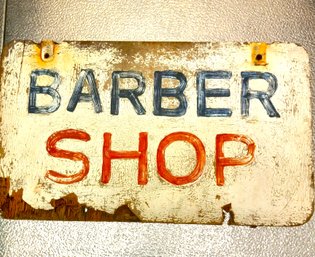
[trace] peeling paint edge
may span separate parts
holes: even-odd
[[[4,178],[0,177],[0,210],[1,216],[5,219],[20,219],[43,220],[53,220],[76,221],[120,221],[137,222],[141,221],[132,211],[127,205],[123,205],[117,208],[113,214],[112,214],[92,208],[78,202],[78,198],[73,192],[59,199],[53,199],[50,203],[54,209],[50,210],[35,209],[23,200],[23,188],[12,192],[12,195],[9,195],[10,185],[10,178],[8,177]]]
[[[262,224],[242,224],[235,221],[235,217],[231,203],[222,206],[222,218],[217,222],[202,223],[202,224],[190,222],[181,222],[157,221],[144,221],[137,212],[128,206],[128,204],[125,204],[117,208],[113,214],[108,213],[104,211],[98,210],[78,202],[78,197],[73,193],[68,194],[58,199],[52,199],[50,203],[53,209],[49,210],[37,209],[31,207],[28,203],[23,200],[23,189],[20,189],[9,194],[10,186],[10,177],[0,177],[0,216],[5,219],[14,220],[41,220],[76,221],[94,221],[98,222],[102,221],[117,222],[131,222],[154,223],[192,224],[205,225],[231,225],[248,226],[252,228],[255,228],[259,226],[265,226],[288,227],[284,225],[270,224],[271,225]],[[313,203],[311,212],[302,223],[292,223],[287,226],[293,227],[302,225],[308,222],[311,218],[314,212],[314,205]]]

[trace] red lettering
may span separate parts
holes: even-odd
[[[205,163],[205,149],[203,144],[199,138],[192,134],[185,132],[177,132],[167,135],[160,143],[157,152],[157,167],[159,175],[167,181],[175,185],[182,185],[194,182],[201,176]],[[193,171],[189,175],[185,176],[173,176],[170,171],[166,168],[165,157],[165,151],[168,146],[175,141],[184,141],[191,144],[194,148],[196,152],[196,165]]]
[[[139,159],[138,166],[138,184],[143,185],[147,184],[148,180],[147,159],[147,151],[148,141],[146,132],[140,132],[139,135],[139,144],[138,151],[115,151],[111,150],[111,133],[104,133],[103,157],[102,175],[101,179],[102,183],[108,183],[110,179],[111,175],[111,159]]]
[[[49,137],[46,144],[46,149],[49,154],[54,157],[67,159],[75,161],[83,161],[83,168],[77,173],[72,175],[68,175],[62,174],[52,170],[48,170],[46,174],[47,178],[57,183],[62,184],[70,184],[81,181],[88,174],[89,170],[89,160],[84,154],[76,152],[72,152],[67,150],[63,150],[56,147],[57,142],[64,139],[75,139],[85,141],[90,141],[90,136],[86,132],[72,129],[69,129],[56,132]]]
[[[254,158],[255,144],[253,140],[248,137],[243,135],[233,134],[220,134],[216,136],[216,177],[217,185],[219,186],[223,186],[224,184],[224,167],[227,166],[235,166],[244,165],[248,164],[252,162]],[[223,143],[228,141],[232,141],[241,142],[247,145],[248,149],[247,154],[244,156],[237,158],[227,158],[224,156],[223,149]]]

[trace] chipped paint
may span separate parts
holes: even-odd
[[[12,219],[26,219],[49,220],[63,220],[86,221],[126,221],[131,222],[136,221],[140,221],[138,217],[131,211],[127,205],[123,205],[117,208],[113,214],[110,214],[103,211],[96,210],[78,202],[78,198],[73,192],[59,199],[52,199],[50,203],[53,209],[47,210],[35,209],[24,201],[22,197],[23,195],[23,189],[19,189],[18,191],[13,191],[11,195],[9,195],[10,182],[10,178],[0,178],[0,190],[1,194],[0,201],[0,207],[3,218]]]
[[[311,138],[311,113],[308,57],[304,49],[293,44],[267,44],[268,65],[254,65],[252,61],[252,46],[248,44],[222,43],[191,43],[65,42],[53,45],[53,59],[46,61],[42,59],[42,46],[29,42],[15,42],[5,49],[2,61],[1,92],[1,142],[4,154],[1,159],[2,177],[10,177],[10,188],[7,193],[1,194],[0,203],[6,202],[7,197],[17,199],[33,211],[54,212],[60,200],[69,197],[75,201],[75,205],[84,213],[86,208],[113,215],[123,206],[127,206],[137,219],[146,222],[159,222],[223,224],[222,207],[225,212],[233,211],[233,224],[246,225],[268,225],[285,226],[302,224],[309,219],[313,211],[313,194]],[[158,116],[163,112],[154,108],[154,71],[169,71],[182,72],[188,82],[184,92],[188,108],[175,117]],[[216,139],[217,134],[234,134],[245,135],[256,143],[254,159],[241,166],[224,166],[224,185],[218,186],[216,182]],[[61,99],[59,108],[52,113],[28,113],[32,70],[51,70],[59,74],[61,82],[57,89]],[[47,177],[47,171],[53,170],[66,175],[76,174],[82,167],[82,162],[53,157],[46,148],[48,138],[56,132],[68,129],[82,131],[91,137],[88,141],[66,139],[59,142],[56,147],[83,154],[89,159],[89,172],[82,180],[67,184],[57,183]],[[280,117],[268,114],[258,99],[250,100],[249,114],[243,115],[241,110],[242,76],[243,71],[271,73],[277,78],[278,88],[269,88],[269,97]],[[146,87],[144,93],[138,96],[145,110],[138,115],[128,99],[120,99],[119,114],[111,115],[112,83],[113,71],[132,71],[134,78],[120,79],[122,87],[130,87],[143,76]],[[227,108],[232,112],[230,117],[209,117],[198,115],[196,76],[199,71],[231,71],[231,77],[206,81],[206,88],[222,88],[226,90],[209,92],[215,97],[206,97],[206,108]],[[92,71],[99,94],[102,110],[96,113],[93,102],[78,102],[73,111],[66,110],[71,97],[82,70],[89,74],[88,69]],[[161,142],[168,135],[179,132],[193,133],[204,146],[204,166],[196,160],[197,150],[203,154],[202,148],[183,141],[172,142],[165,151],[165,169],[158,173],[157,151]],[[111,160],[111,175],[107,184],[102,181],[104,133],[111,133],[112,149],[133,160]],[[146,177],[146,173],[138,173],[138,153],[145,150],[139,143],[139,133],[147,133],[147,181],[139,184],[139,174]],[[246,156],[246,145],[227,143],[223,149],[225,158]],[[198,176],[181,185],[174,185],[162,176],[185,177],[197,166]],[[250,94],[255,94],[254,90],[266,91],[266,81],[250,80]],[[1,204],[3,216],[9,218],[40,218],[20,212],[5,216],[6,205]],[[51,98],[47,95],[37,99],[41,105],[51,105]],[[50,84],[52,79],[48,76],[36,81],[43,86]],[[77,216],[49,216],[53,219],[82,219]],[[163,102],[162,107],[177,108],[176,101]]]

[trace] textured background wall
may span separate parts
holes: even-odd
[[[315,0],[273,0],[249,1],[241,0],[185,1],[181,0],[157,1],[134,0],[130,1],[82,1],[8,0],[5,33],[5,42],[15,39],[28,39],[39,41],[43,38],[50,38],[57,41],[68,40],[106,40],[161,41],[287,41],[302,44],[310,54],[312,69],[312,83],[314,87],[315,69]],[[0,255],[11,256],[171,256],[315,256],[315,219],[303,226],[290,228],[253,228],[243,227],[129,223],[101,223],[14,221],[0,220]],[[4,6],[4,0],[0,1],[0,6]]]

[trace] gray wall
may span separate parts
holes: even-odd
[[[6,0],[0,0],[0,11],[1,9],[0,14],[0,48],[1,50],[3,45],[4,39],[4,34],[5,20],[6,4],[7,3]]]
[[[208,1],[204,0],[186,1],[182,0],[156,1],[135,0],[131,1],[103,1],[92,0],[88,1],[40,0],[8,0],[5,31],[5,42],[15,39],[30,39],[36,41],[50,38],[56,41],[69,40],[176,41],[286,41],[298,43],[304,46],[310,55],[312,70],[312,84],[314,87],[315,69],[315,2],[311,0],[260,0]],[[10,221],[0,220],[0,255],[11,256],[207,256],[315,256],[315,221],[313,217],[310,222],[303,226],[290,228],[278,228],[262,227],[258,228],[223,226],[123,223],[46,222],[38,221]],[[4,6],[4,1],[0,0],[0,6]]]

